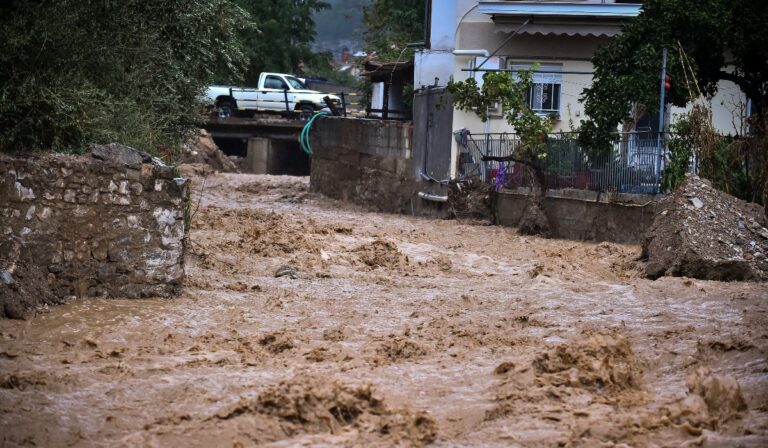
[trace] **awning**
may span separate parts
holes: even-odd
[[[629,19],[639,16],[641,5],[637,4],[595,3],[572,2],[568,3],[515,2],[481,1],[478,8],[479,12],[487,15],[516,17],[562,17],[585,18],[590,17],[612,19]]]
[[[612,37],[621,33],[621,27],[617,24],[605,24],[585,23],[581,24],[549,22],[550,23],[531,23],[520,29],[521,21],[503,21],[496,23],[496,30],[501,31],[506,33],[510,33],[519,29],[518,34],[525,35],[555,35],[578,36],[591,36],[602,37],[600,36]]]

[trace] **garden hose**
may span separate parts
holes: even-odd
[[[313,123],[316,119],[322,116],[329,115],[329,112],[318,112],[310,118],[306,125],[302,129],[299,140],[301,148],[305,153],[311,156],[313,153],[312,149],[310,145],[310,130]]]

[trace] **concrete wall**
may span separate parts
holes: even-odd
[[[640,244],[651,225],[656,212],[657,203],[654,196],[623,194],[600,194],[595,192],[580,190],[549,190],[543,205],[550,224],[553,237],[576,240],[603,241],[631,244]],[[529,189],[519,189],[515,191],[503,191],[497,194],[495,212],[496,224],[513,227],[517,226],[530,199]]]
[[[88,156],[47,155],[40,157],[20,157],[0,156],[0,258],[3,263],[2,269],[12,272],[15,260],[28,260],[42,267],[52,290],[59,297],[80,296],[139,297],[172,295],[179,292],[184,274],[184,209],[188,195],[186,184],[175,182],[174,168],[151,162],[147,157],[129,166],[119,161],[97,160]]]
[[[420,182],[417,169],[414,164],[412,125],[404,122],[347,118],[327,117],[316,121],[311,134],[311,144],[314,153],[311,164],[310,189],[330,197],[363,205],[381,211],[396,213],[438,215],[442,213],[442,204],[428,202],[418,198],[418,191],[445,194],[438,190],[431,190]]]

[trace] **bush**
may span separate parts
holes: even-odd
[[[4,44],[0,49],[0,151],[22,152],[40,150],[77,151],[92,143],[119,142],[152,152],[160,145],[176,151],[202,120],[201,100],[206,86],[211,83],[217,73],[237,71],[244,61],[237,35],[238,29],[247,26],[246,14],[230,0],[128,0],[114,1],[92,0],[11,0],[0,3],[3,25],[0,29],[0,39]]]

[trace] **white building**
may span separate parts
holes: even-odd
[[[429,41],[426,49],[415,55],[414,88],[431,85],[445,86],[449,80],[464,81],[470,76],[481,77],[483,72],[472,72],[468,70],[482,63],[491,54],[498,50],[493,58],[484,63],[481,69],[517,69],[540,63],[533,91],[529,97],[533,108],[542,114],[555,117],[554,130],[567,132],[585,118],[580,97],[584,88],[591,84],[593,68],[591,59],[596,49],[621,32],[621,25],[640,14],[641,2],[614,0],[539,1],[467,0],[432,0],[429,13]],[[730,82],[721,82],[718,94],[712,99],[714,123],[719,132],[729,134],[742,133],[745,98],[738,88]],[[453,130],[467,128],[474,134],[512,131],[499,113],[483,124],[475,114],[455,110],[453,116]],[[653,120],[645,120],[651,128],[659,127]],[[671,115],[679,114],[683,109],[672,108]]]

